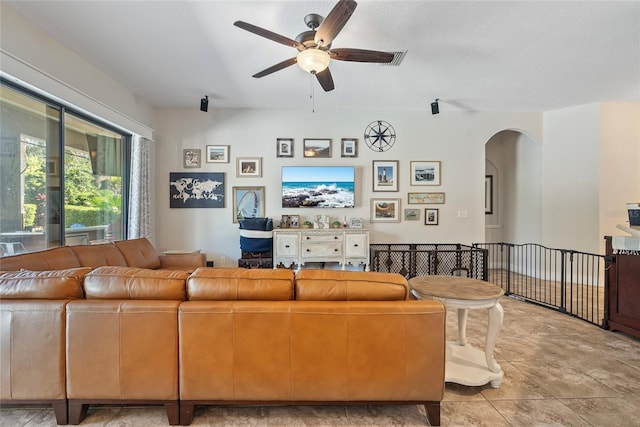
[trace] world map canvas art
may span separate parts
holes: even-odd
[[[224,173],[170,173],[170,208],[225,208],[225,196]]]

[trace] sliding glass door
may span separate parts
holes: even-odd
[[[48,101],[13,87],[1,84],[0,92],[0,256],[33,251],[66,244],[73,245],[118,240],[126,237],[123,233],[126,205],[123,189],[128,136]]]

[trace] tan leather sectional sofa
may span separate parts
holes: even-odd
[[[179,262],[183,269],[163,270],[127,266],[75,267],[42,271],[18,271],[0,274],[1,341],[0,346],[0,397],[3,403],[52,403],[59,424],[80,424],[92,403],[164,404],[170,425],[190,425],[196,405],[259,404],[424,404],[431,424],[439,426],[440,404],[444,390],[445,312],[441,302],[411,300],[406,279],[396,274],[304,269],[296,274],[289,269],[257,270],[234,268],[198,268],[192,271]]]

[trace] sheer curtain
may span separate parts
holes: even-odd
[[[129,205],[128,232],[128,238],[131,239],[144,237],[150,238],[151,225],[150,212],[150,183],[151,179],[150,164],[150,154],[152,141],[138,135],[134,135],[132,139],[130,186],[129,192],[130,196]]]

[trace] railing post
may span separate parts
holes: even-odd
[[[560,311],[566,312],[566,251],[561,249],[561,276],[560,280],[561,294]]]

